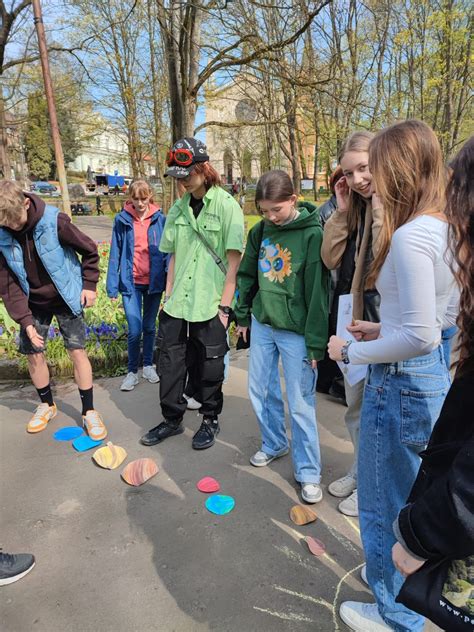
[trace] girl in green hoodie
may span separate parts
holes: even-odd
[[[320,486],[321,466],[319,442],[315,410],[315,389],[317,374],[317,361],[323,358],[328,329],[328,273],[320,257],[322,230],[316,208],[309,203],[296,207],[297,198],[291,180],[285,171],[275,170],[262,175],[256,187],[256,203],[264,219],[250,231],[244,256],[239,269],[237,281],[238,299],[235,311],[238,324],[238,332],[246,339],[250,322],[252,327],[249,372],[249,396],[260,426],[263,447],[249,460],[256,467],[266,466],[273,460],[288,453],[289,449],[285,425],[285,415],[278,366],[281,357],[286,387],[292,432],[292,450],[295,478],[301,485],[302,499],[310,503],[318,502],[323,498]]]

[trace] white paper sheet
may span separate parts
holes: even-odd
[[[355,341],[355,339],[346,327],[352,323],[353,305],[353,294],[346,294],[339,297],[337,324],[337,336],[347,340]],[[336,362],[349,384],[353,386],[365,378],[367,370],[367,365],[359,365],[345,364],[342,362]]]

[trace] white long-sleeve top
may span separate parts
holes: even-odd
[[[420,215],[395,231],[388,254],[380,272],[376,285],[381,297],[380,315],[381,325],[380,337],[373,341],[353,343],[348,350],[349,361],[354,364],[398,362],[429,353],[440,344],[442,327],[446,322],[448,307],[457,291],[455,281],[446,255],[448,227],[448,223],[427,215]]]

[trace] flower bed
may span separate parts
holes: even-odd
[[[96,376],[114,376],[126,373],[127,325],[121,301],[112,302],[107,296],[105,286],[110,247],[109,242],[99,242],[98,246],[100,257],[100,278],[97,287],[97,301],[93,308],[85,309],[86,335],[86,348]],[[18,353],[17,348],[19,333],[19,326],[9,317],[3,302],[0,302],[0,359],[4,361],[8,367],[17,366],[17,377],[27,376],[27,358]],[[73,376],[73,367],[63,343],[57,324],[53,321],[49,329],[46,353],[46,357],[53,376]]]

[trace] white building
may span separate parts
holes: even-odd
[[[74,161],[68,164],[68,170],[86,172],[89,169],[96,174],[113,174],[116,172],[120,175],[131,177],[131,170],[125,136],[117,132],[110,126],[104,123],[103,130],[96,135],[87,143],[82,144],[78,155]]]

